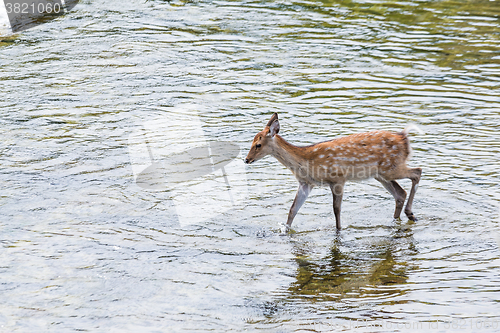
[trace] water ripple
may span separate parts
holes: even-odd
[[[0,125],[0,174],[1,288],[0,326],[10,332],[90,330],[223,331],[330,331],[360,321],[398,325],[457,320],[498,320],[500,194],[498,190],[500,83],[500,10],[495,1],[266,1],[153,1],[80,3],[72,12],[38,27],[0,40]],[[165,116],[190,115],[194,104],[203,134],[209,139],[236,143],[241,149],[238,161],[245,155],[256,132],[262,129],[272,112],[280,112],[281,134],[291,142],[303,145],[353,133],[379,129],[399,131],[409,123],[417,123],[427,134],[411,134],[413,155],[409,165],[423,167],[423,178],[414,204],[419,221],[392,221],[393,200],[375,181],[347,184],[343,207],[344,230],[337,234],[333,221],[329,189],[315,189],[294,222],[295,234],[280,236],[280,223],[284,222],[298,185],[289,172],[269,157],[243,170],[249,190],[241,206],[191,224],[182,223],[172,189],[149,191],[136,186],[130,158],[129,135]],[[152,139],[154,148],[162,148],[162,139],[185,124],[172,121]],[[373,332],[398,331],[380,326],[373,326]]]

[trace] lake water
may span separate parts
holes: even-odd
[[[500,93],[500,1],[158,1],[109,1],[82,1],[70,13],[32,29],[0,39],[0,296],[0,332],[237,332],[389,332],[500,332]],[[281,135],[292,143],[303,145],[353,133],[381,129],[399,131],[411,122],[417,124],[426,134],[411,133],[413,155],[409,165],[424,170],[413,208],[419,221],[393,220],[394,199],[374,180],[346,185],[342,214],[343,230],[336,232],[329,188],[316,188],[297,215],[290,235],[280,235],[298,185],[291,174],[270,156],[249,166],[242,164],[254,135],[261,130],[273,112],[280,113]],[[240,154],[227,166],[228,182],[236,191],[228,202],[221,178],[209,173],[176,186],[167,182],[155,189],[140,187],[134,177],[155,160],[165,161],[169,151],[179,152],[214,141],[238,145]],[[402,186],[409,190],[410,181],[401,181]]]

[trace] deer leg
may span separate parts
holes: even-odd
[[[406,191],[395,181],[387,181],[381,178],[376,178],[384,187],[386,189],[391,193],[395,200],[396,205],[394,214],[394,218],[396,219],[400,218],[400,215],[402,211],[406,197]]]
[[[341,230],[341,217],[340,219],[341,211],[341,205],[343,196],[344,184],[345,183],[333,183],[335,184],[330,184],[331,192],[332,190],[333,200],[333,208],[336,221],[336,226],[337,230]]]
[[[294,218],[305,201],[311,191],[313,187],[313,185],[306,183],[301,183],[303,182],[299,183],[299,188],[297,192],[296,196],[292,205],[289,212],[286,227],[287,232],[290,228]]]
[[[412,205],[414,197],[418,187],[419,182],[421,177],[422,169],[420,168],[413,168],[415,169],[410,169],[410,176],[407,178],[410,178],[412,182],[412,185],[409,197],[405,209],[405,213],[410,220],[415,221],[417,220],[412,211]]]

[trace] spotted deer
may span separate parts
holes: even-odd
[[[336,221],[336,229],[341,230],[341,220],[340,216],[344,185],[347,180],[352,181],[374,178],[380,182],[393,196],[396,204],[394,218],[399,218],[407,196],[406,192],[395,180],[408,178],[413,182],[405,209],[405,213],[409,219],[417,221],[412,211],[412,205],[422,172],[421,168],[408,168],[406,164],[411,151],[408,135],[410,130],[420,130],[414,125],[407,126],[402,132],[396,133],[385,131],[375,131],[351,135],[307,146],[298,147],[289,143],[279,135],[280,127],[277,113],[274,113],[264,129],[254,137],[251,148],[245,160],[245,164],[250,164],[268,155],[275,157],[279,162],[292,171],[299,183],[298,191],[289,212],[285,230],[289,230],[294,218],[315,185],[328,185],[333,195],[333,208]]]

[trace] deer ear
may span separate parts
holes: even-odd
[[[279,133],[280,127],[278,119],[276,119],[269,127],[269,134],[267,134],[271,137],[275,137],[274,136]]]
[[[268,122],[266,126],[269,127],[274,123],[274,121],[278,120],[278,114],[276,113],[274,113]]]

